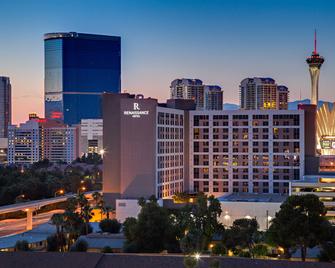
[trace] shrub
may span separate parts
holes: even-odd
[[[102,253],[113,253],[113,251],[111,247],[107,246],[106,246],[102,249]]]
[[[109,219],[105,219],[100,222],[99,226],[102,231],[102,232],[115,233],[119,233],[121,228],[121,225],[117,220],[113,219],[114,220]]]
[[[226,254],[227,253],[226,249],[222,243],[219,243],[215,245],[214,246],[212,249],[212,254],[215,255],[221,256]]]
[[[55,234],[53,235],[51,235],[47,237],[47,251],[58,251],[58,246],[57,235]]]
[[[20,240],[16,242],[15,247],[15,251],[29,251],[30,249],[29,250],[29,245],[27,241],[25,240]]]
[[[197,262],[196,258],[195,258],[192,256],[185,256],[183,262],[185,267],[188,268],[193,268],[197,267]]]
[[[75,244],[71,247],[70,251],[79,252],[86,252],[88,248],[88,244],[85,240],[81,239],[79,240],[77,240]]]
[[[240,251],[238,255],[239,257],[250,258],[251,258],[251,254],[247,251]]]
[[[212,268],[219,268],[220,266],[220,261],[217,259],[211,259],[210,264],[209,262],[209,267]]]
[[[255,257],[266,256],[268,254],[268,250],[267,246],[266,246],[262,244],[258,244],[254,246],[251,251],[252,255],[257,256]]]

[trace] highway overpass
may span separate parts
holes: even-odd
[[[71,194],[67,194],[60,196],[56,197],[47,199],[38,200],[23,202],[15,204],[3,206],[0,206],[0,214],[9,213],[11,212],[22,211],[26,212],[27,218],[26,224],[26,228],[27,230],[31,230],[32,229],[33,217],[33,212],[47,205],[53,204],[66,201],[68,198],[77,196],[77,194],[69,193]],[[84,193],[86,197],[90,200],[92,199],[92,194],[97,191],[89,191],[91,192],[86,192]]]

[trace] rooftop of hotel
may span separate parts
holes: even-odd
[[[247,193],[234,193],[229,195],[223,196],[218,198],[219,201],[224,202],[264,202],[281,203],[286,200],[287,196],[288,195],[274,194],[267,194]]]

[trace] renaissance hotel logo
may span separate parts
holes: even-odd
[[[146,110],[141,110],[139,103],[133,103],[133,110],[131,111],[123,111],[124,115],[131,116],[133,118],[140,118],[142,116],[148,115],[149,113],[149,111],[148,110],[144,111]]]

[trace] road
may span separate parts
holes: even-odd
[[[0,221],[0,237],[5,236],[12,235],[24,232],[26,227],[26,218],[21,218],[23,219],[8,219]],[[61,213],[65,211],[62,210],[55,210],[51,211],[39,214],[33,217],[33,227],[40,225],[49,221],[53,214],[57,213]]]

